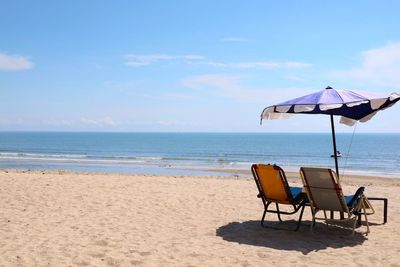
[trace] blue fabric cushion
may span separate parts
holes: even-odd
[[[354,202],[353,199],[354,195],[350,195],[348,196],[344,196],[346,202],[348,206],[351,206],[352,202]]]
[[[293,199],[297,198],[302,191],[302,188],[300,187],[290,187],[290,189]]]
[[[346,201],[346,203],[350,210],[351,209],[355,206],[354,205],[358,202],[358,200],[363,193],[365,189],[364,187],[360,187],[356,192],[354,195],[344,196]]]

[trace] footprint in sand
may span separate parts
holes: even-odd
[[[101,252],[97,252],[93,251],[95,252],[89,252],[88,255],[94,258],[103,258],[107,255],[105,253]]]
[[[131,260],[130,263],[131,264],[135,266],[135,265],[139,266],[143,264],[143,262],[139,260]]]
[[[75,264],[77,266],[86,266],[90,265],[90,262],[87,261],[81,258],[76,258],[73,260],[73,264]]]
[[[146,251],[142,252],[138,252],[139,255],[143,256],[147,256],[151,254],[151,252],[147,252]]]
[[[118,260],[111,257],[108,257],[106,260],[107,265],[110,266],[120,266],[121,264],[122,263]]]
[[[94,244],[98,246],[107,246],[108,244],[109,243],[105,240],[98,240],[100,241],[96,241]]]

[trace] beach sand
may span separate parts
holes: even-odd
[[[80,173],[49,171],[30,171],[0,170],[0,266],[227,266],[304,266],[323,265],[400,266],[400,250],[400,180],[390,179],[347,177],[342,182],[345,193],[353,193],[358,186],[365,185],[367,196],[385,197],[389,199],[388,224],[382,224],[382,201],[374,201],[375,215],[370,216],[371,234],[365,235],[366,226],[359,227],[353,237],[350,230],[337,227],[327,227],[322,223],[317,223],[314,233],[310,232],[310,211],[308,206],[305,211],[305,220],[298,232],[262,228],[259,222],[263,209],[262,203],[256,196],[258,192],[252,178],[170,176]],[[293,227],[297,215],[280,226]],[[276,217],[268,215],[274,225],[278,226]],[[296,185],[300,185],[299,181],[291,181]]]

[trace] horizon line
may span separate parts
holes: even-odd
[[[82,131],[80,130],[0,130],[0,133],[208,133],[215,134],[213,133],[228,134],[327,134],[327,133],[331,134],[331,131],[310,132],[298,131],[300,132],[292,131],[282,131],[276,132],[264,131],[266,132],[260,131],[112,131],[102,130],[104,131],[99,130],[95,131],[87,130]],[[400,134],[400,132],[355,132],[358,134]],[[336,134],[340,133],[349,134],[353,134],[352,132],[348,132],[336,131]]]

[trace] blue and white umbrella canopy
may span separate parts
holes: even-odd
[[[386,95],[348,90],[336,90],[330,87],[328,87],[324,90],[290,100],[265,108],[261,114],[261,121],[267,119],[273,119],[286,118],[291,115],[296,114],[321,114],[330,115],[333,144],[333,153],[335,161],[336,172],[339,176],[339,170],[337,156],[335,132],[333,116],[341,116],[340,123],[350,126],[354,125],[358,121],[365,122],[371,119],[378,111],[383,110],[393,105],[400,100],[400,93],[394,93]]]
[[[389,95],[385,95],[373,93],[347,90],[336,90],[328,87],[324,90],[270,106],[264,109],[261,115],[261,120],[266,119],[274,119],[285,118],[292,114],[317,114],[336,115],[341,116],[340,123],[352,126],[358,121],[365,122],[372,118],[378,111],[388,108],[400,100],[400,93],[393,93]]]

